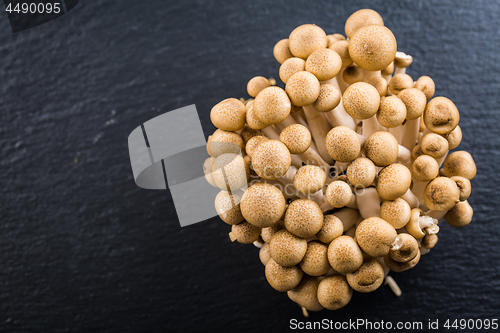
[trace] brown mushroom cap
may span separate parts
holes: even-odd
[[[416,88],[422,91],[425,95],[427,100],[430,100],[433,96],[435,92],[435,84],[433,80],[428,76],[421,76],[416,82],[414,86]]]
[[[291,104],[287,94],[282,88],[274,86],[263,89],[255,99],[253,106],[256,118],[263,123],[270,125],[279,123],[286,119],[290,113],[291,109]]]
[[[392,259],[398,262],[406,262],[410,261],[416,257],[418,253],[419,249],[419,245],[416,239],[412,235],[404,233],[398,234],[398,242],[401,243],[399,248],[395,249],[394,248],[390,250],[389,255]]]
[[[270,246],[268,243],[264,243],[264,244],[260,250],[259,251],[259,258],[264,266],[265,266],[270,258],[271,258],[270,253]]]
[[[457,125],[455,129],[449,133],[442,136],[445,138],[446,138],[449,144],[449,149],[455,149],[461,143],[462,137],[462,133],[461,129],[459,125]]]
[[[239,223],[243,221],[244,219],[241,213],[240,207],[241,195],[237,193],[230,193],[226,191],[222,190],[218,193],[215,199],[215,208],[220,218],[226,223],[230,225],[234,225]]]
[[[395,162],[397,158],[399,150],[398,143],[397,139],[390,133],[385,131],[377,131],[368,136],[364,144],[364,150],[366,157],[373,161],[376,166],[386,166],[390,164]]]
[[[270,258],[267,263],[265,267],[265,272],[266,278],[269,284],[276,290],[281,292],[285,292],[290,290],[296,287],[300,282],[302,278],[303,274],[302,270],[297,266],[289,267],[285,267],[280,265]]]
[[[395,95],[397,95],[402,91],[406,89],[413,88],[414,84],[413,79],[407,74],[403,73],[399,73],[399,74],[394,75],[389,82],[389,88],[391,92]]]
[[[334,51],[340,56],[342,63],[341,68],[345,68],[351,65],[353,61],[352,60],[349,54],[349,48],[348,50],[349,42],[345,40],[341,40],[329,45],[329,49],[333,50]]]
[[[269,80],[266,78],[262,76],[255,76],[257,77],[253,77],[248,83],[247,86],[247,90],[248,94],[252,97],[256,97],[260,91],[270,86]]]
[[[456,176],[461,176],[471,180],[475,177],[477,171],[475,163],[470,153],[463,151],[456,151],[447,156],[443,164],[443,168],[445,175],[449,177]]]
[[[411,183],[411,173],[407,167],[403,165],[398,163],[394,163],[382,169],[379,173],[378,180],[376,186],[377,193],[381,196],[380,197],[386,200],[394,200],[404,195],[410,187]]]
[[[358,29],[352,38],[350,36],[349,47],[349,55],[356,64],[364,69],[372,71],[376,71],[384,69],[394,60],[397,49],[397,44],[396,39],[391,31],[387,27],[379,25],[370,25]]]
[[[350,201],[353,195],[351,188],[345,181],[337,180],[330,183],[327,188],[325,194],[326,199],[329,204],[336,208],[340,208],[346,206]]]
[[[246,120],[247,123],[249,127],[255,130],[259,130],[264,128],[268,126],[268,125],[262,122],[257,118],[255,114],[254,103],[248,103],[247,107]]]
[[[339,55],[334,51],[330,49],[326,48],[327,49],[320,49],[313,52],[307,59],[305,65],[305,70],[315,75],[319,81],[329,80],[335,77],[339,72],[341,68],[342,61]]]
[[[323,49],[327,47],[327,41],[326,34],[323,29],[313,24],[304,24],[294,29],[291,33],[289,37],[289,48],[292,54],[296,57],[307,59],[315,50]]]
[[[346,175],[350,183],[356,187],[368,187],[372,184],[375,179],[377,175],[377,169],[373,162],[369,159],[364,157],[358,157],[348,165],[347,171]]]
[[[267,137],[258,135],[260,136],[251,137],[253,138],[249,139],[245,147],[246,154],[249,155],[251,158],[253,154],[258,146],[263,142],[269,140]]]
[[[385,278],[384,274],[384,270],[382,266],[378,260],[374,258],[368,256],[364,256],[363,264],[359,269],[352,273],[347,273],[346,277],[349,284],[353,289],[359,292],[365,293],[372,292],[379,288],[382,284]]]
[[[293,56],[289,49],[289,40],[287,39],[282,39],[274,46],[273,50],[273,54],[276,60],[281,64],[285,61]]]
[[[296,236],[304,238],[311,237],[320,231],[323,224],[323,213],[317,202],[307,199],[299,199],[290,203],[286,211],[284,220],[286,229]]]
[[[392,201],[388,200],[383,202],[380,209],[380,214],[381,218],[391,225],[396,229],[402,228],[409,222],[411,214],[411,209],[409,205],[403,198],[398,198]]]
[[[260,228],[256,227],[245,221],[241,223],[236,225],[232,225],[231,232],[228,234],[232,242],[236,241],[243,244],[250,244],[254,242],[259,238],[260,234]]]
[[[267,140],[260,143],[253,152],[251,156],[252,158],[252,166],[256,173],[262,178],[271,180],[279,178],[287,172],[291,164],[291,156],[288,149],[281,141],[275,140]]]
[[[345,33],[348,38],[352,38],[356,32],[358,30],[363,27],[370,25],[378,25],[383,26],[384,22],[382,18],[376,11],[369,9],[360,9],[352,14],[347,20],[345,26]]]
[[[432,210],[441,211],[447,211],[454,207],[459,201],[460,191],[458,187],[454,181],[447,177],[438,177],[428,183],[424,191],[424,201],[427,207]]]
[[[363,69],[360,67],[355,65],[351,65],[344,70],[342,74],[342,78],[346,83],[351,85],[357,82],[359,82],[363,80],[363,74],[364,76]]]
[[[442,136],[438,134],[434,133],[428,133],[422,138],[420,143],[422,151],[426,154],[437,159],[445,156],[448,151],[449,147],[448,141]]]
[[[373,257],[380,257],[388,254],[396,239],[397,233],[393,226],[381,218],[376,217],[372,217],[362,221],[356,229],[355,234],[356,240],[362,250],[369,255]]]
[[[390,64],[385,68],[381,70],[381,74],[385,76],[386,75],[392,75],[394,72],[394,67],[395,69],[394,62],[390,62],[392,63]]]
[[[414,161],[412,165],[412,175],[416,180],[424,182],[429,181],[435,178],[439,175],[439,165],[435,158],[427,155],[422,155],[417,157]]]
[[[231,153],[227,153],[221,155],[214,160],[214,171],[212,174],[213,179],[218,187],[222,190],[237,190],[242,188],[247,185],[246,163],[241,155]]]
[[[338,272],[344,274],[353,272],[357,270],[362,265],[363,261],[363,255],[361,249],[353,238],[349,236],[341,236],[334,239],[329,245],[327,254],[329,262],[333,269]]]
[[[414,267],[419,261],[421,256],[420,249],[415,257],[415,258],[407,262],[401,263],[403,262],[398,262],[394,260],[388,255],[387,254],[384,258],[384,262],[389,269],[395,272],[402,272],[410,269]]]
[[[320,92],[320,84],[317,78],[312,74],[306,71],[302,71],[296,73],[288,79],[287,84],[286,82],[285,90],[293,104],[297,106],[303,106],[308,105],[314,103],[318,97]]]
[[[414,160],[420,156],[424,155],[423,150],[422,152],[421,146],[422,145],[418,144],[412,149],[411,157],[413,161]]]
[[[270,242],[270,254],[274,261],[283,266],[288,267],[294,266],[300,263],[304,257],[308,248],[308,244],[306,240],[298,237],[292,234],[286,230],[282,229],[275,234],[272,238]]]
[[[315,235],[322,243],[328,244],[336,238],[341,236],[344,230],[343,224],[341,220],[337,217],[333,215],[325,215],[323,225],[320,231]]]
[[[382,97],[386,95],[388,91],[388,85],[387,80],[382,77],[376,76],[369,80],[368,83],[375,87],[379,93],[380,97]]]
[[[438,236],[435,234],[426,234],[422,240],[421,243],[421,245],[423,248],[430,249],[434,248],[438,241]]]
[[[331,158],[336,161],[343,162],[349,162],[353,160],[358,157],[361,149],[361,145],[359,137],[357,133],[351,129],[345,126],[336,126],[329,131],[326,137],[325,143],[326,149]]]
[[[239,154],[243,151],[244,145],[242,137],[238,134],[234,132],[230,132],[218,129],[212,134],[207,145],[207,149],[211,157],[217,157],[225,153],[230,153]]]
[[[304,275],[299,285],[293,289],[287,292],[289,298],[300,306],[305,308],[310,311],[319,311],[325,308],[319,303],[317,293],[318,288],[320,281],[320,279],[316,277],[312,277]]]
[[[378,111],[376,115],[378,122],[383,126],[389,128],[393,128],[398,126],[403,123],[407,116],[407,109],[405,105],[398,97],[394,96],[389,96],[381,99],[380,104]]]
[[[467,225],[471,222],[473,215],[473,210],[467,200],[458,203],[451,209],[445,214],[444,218],[448,224],[454,227],[463,227]]]
[[[318,300],[321,305],[327,309],[332,310],[336,310],[341,308],[348,304],[351,299],[353,291],[349,285],[345,276],[341,275],[334,275],[328,277],[324,279],[319,283],[318,290]]]
[[[300,124],[293,124],[288,126],[282,130],[279,137],[281,142],[289,149],[290,153],[295,154],[301,154],[305,152],[310,146],[311,142],[311,134],[309,130],[304,126]]]
[[[289,78],[298,72],[303,71],[305,71],[305,65],[306,63],[304,59],[303,59],[295,57],[285,60],[283,63],[280,67],[279,72],[280,79],[286,84],[287,83]]]
[[[211,111],[210,117],[212,122],[214,126],[225,131],[236,131],[242,128],[245,124],[246,114],[247,110],[245,106],[242,102],[237,99],[233,98],[229,98],[222,101],[214,106]]]
[[[445,97],[435,97],[428,102],[425,109],[423,116],[424,122],[426,127],[433,132],[440,134],[447,134],[455,129],[459,122],[459,113],[455,105],[452,101]]]
[[[312,194],[322,189],[325,184],[326,180],[326,175],[322,168],[318,166],[312,165],[305,165],[300,167],[296,173],[293,180],[293,186],[300,192],[304,194]]]
[[[328,272],[331,267],[328,260],[327,253],[328,246],[318,241],[312,241],[307,244],[307,251],[300,264],[300,266],[303,272],[311,276],[319,276],[324,274]]]
[[[427,100],[425,94],[420,90],[416,88],[409,88],[401,91],[397,96],[404,104],[406,108],[406,120],[412,120],[416,119],[422,115],[425,109],[426,104]]]
[[[271,226],[266,228],[261,229],[261,236],[264,241],[264,242],[269,243],[274,235],[279,231],[283,229],[284,229],[284,220],[280,220]]]
[[[281,191],[273,185],[262,183],[258,183],[249,187],[242,197],[240,207],[243,217],[250,223],[261,228],[266,228],[272,226],[283,216],[285,209],[286,201]]]
[[[349,86],[345,91],[343,95],[343,105],[347,113],[352,117],[358,119],[367,119],[375,115],[378,110],[380,103],[380,97],[379,93],[375,87],[365,82],[358,82]]]
[[[241,133],[241,137],[244,143],[245,146],[249,140],[253,137],[258,136],[262,136],[262,132],[259,130],[254,129],[247,125],[246,124]]]
[[[460,193],[459,201],[463,201],[467,200],[471,193],[471,185],[470,180],[464,177],[458,176],[449,177],[455,182],[459,189]]]
[[[318,111],[323,112],[331,111],[339,105],[341,100],[341,93],[339,89],[335,85],[328,83],[320,85],[320,92],[317,99],[313,104],[314,108]]]

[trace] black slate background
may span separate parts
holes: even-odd
[[[403,296],[397,299],[386,286],[369,295],[355,294],[349,306],[336,312],[324,311],[311,315],[312,321],[327,318],[335,321],[362,318],[374,321],[420,321],[471,318],[500,318],[500,259],[499,182],[500,69],[499,44],[500,5],[498,1],[357,1],[346,2],[269,1],[85,1],[56,21],[13,35],[5,13],[0,20],[0,332],[209,332],[275,332],[287,330],[291,318],[303,319],[299,307],[267,285],[256,247],[230,243],[227,234],[230,228],[217,218],[180,229],[169,191],[142,191],[134,183],[128,157],[127,136],[136,126],[164,112],[195,103],[207,137],[215,129],[208,118],[211,107],[226,97],[246,97],[246,82],[255,75],[278,77],[279,65],[272,56],[273,45],[302,23],[316,23],[329,33],[342,32],[346,18],[357,9],[368,7],[378,10],[397,37],[398,49],[413,55],[416,60],[407,72],[415,78],[428,74],[436,80],[437,94],[451,98],[460,109],[464,139],[459,148],[472,152],[478,168],[470,201],[476,212],[472,224],[460,230],[443,225],[438,246],[411,271],[393,275],[403,290]]]

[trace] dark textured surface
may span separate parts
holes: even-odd
[[[495,1],[353,1],[341,3],[277,2],[256,1],[236,3],[172,1],[90,1],[81,2],[73,11],[54,21],[18,34],[12,34],[5,13],[0,20],[0,166],[1,176],[0,225],[0,332],[70,332],[240,331],[285,331],[291,318],[303,318],[298,307],[267,284],[256,247],[230,243],[227,234],[230,228],[217,218],[181,229],[168,191],[144,191],[134,185],[128,156],[127,137],[133,128],[161,113],[195,103],[207,137],[214,129],[209,120],[209,109],[223,98],[246,96],[246,83],[253,75],[278,76],[279,65],[272,56],[273,45],[301,23],[317,23],[329,33],[342,32],[346,18],[358,8],[369,7],[378,10],[397,38],[399,49],[413,55],[415,60],[408,73],[415,78],[425,74],[434,77],[438,94],[451,98],[460,109],[464,140],[459,148],[472,152],[478,168],[470,201],[475,211],[473,223],[462,230],[443,225],[437,249],[426,255],[414,270],[394,275],[404,293],[397,299],[386,286],[371,294],[355,294],[349,306],[336,312],[323,311],[312,315],[311,320],[363,318],[396,322],[454,318],[500,318],[500,225],[499,221],[500,115],[499,3]]]

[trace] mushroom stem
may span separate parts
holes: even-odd
[[[301,159],[306,165],[315,165],[320,167],[324,170],[327,175],[327,179],[330,171],[330,165],[326,162],[323,159],[315,150],[310,147],[303,153],[298,155]]]
[[[429,182],[422,182],[415,179],[413,179],[413,186],[412,191],[413,193],[417,198],[421,207],[426,208],[425,206],[424,197],[424,191],[426,187]]]
[[[396,296],[399,297],[402,295],[401,289],[400,288],[396,282],[392,277],[387,275],[385,279],[385,280],[384,284],[389,286]]]
[[[420,120],[420,116],[419,118],[412,120],[407,120],[405,124],[402,129],[403,137],[402,135],[402,140],[401,144],[409,150],[411,151],[415,146],[417,144],[418,134],[419,136]]]
[[[407,202],[411,209],[420,207],[419,206],[419,200],[409,188],[407,191],[401,198]]]
[[[409,150],[405,147],[401,145],[398,145],[398,156],[396,160],[397,163],[400,163],[404,165],[405,165],[410,171],[412,166],[411,151]]]
[[[405,127],[401,125],[393,128],[389,128],[388,131],[390,133],[396,138],[399,144],[403,144],[402,143],[404,136],[404,132],[403,127]]]
[[[309,318],[309,314],[307,309],[305,307],[301,307],[303,316],[307,318]]]
[[[377,77],[381,77],[382,75],[380,70],[378,71],[372,71],[364,69],[363,70],[363,82],[369,82],[372,78]]]
[[[301,108],[301,110],[293,114],[292,115],[297,123],[302,125],[309,129],[309,126],[307,122],[303,108]]]
[[[336,77],[335,77],[338,83],[338,87],[343,95],[344,91],[348,88],[349,84],[346,83],[343,79],[343,74],[345,70],[345,68],[342,68],[341,70]]]
[[[331,129],[329,125],[325,122],[323,117],[320,112],[316,111],[312,105],[307,105],[303,107],[307,120],[309,124],[311,133],[318,149],[318,152],[325,162],[329,164],[334,164],[333,160],[328,153],[326,149],[325,142],[326,136],[330,129]]]
[[[372,217],[380,217],[380,211],[381,199],[377,191],[373,186],[368,188],[364,189],[363,193],[356,195],[356,199],[360,215],[365,219]]]
[[[346,231],[354,227],[356,223],[361,217],[358,210],[353,209],[349,208],[342,208],[342,209],[332,214],[341,220],[344,226],[343,230]]]
[[[355,131],[356,125],[355,120],[346,112],[343,105],[342,96],[339,105],[332,110],[324,113],[327,118],[331,123],[332,127],[341,126],[345,126]],[[339,75],[329,80],[321,83],[330,83],[335,85],[340,91],[340,85],[337,78],[341,79]]]
[[[280,123],[276,125],[279,129],[281,131],[288,126],[293,124],[297,124],[297,122],[294,117],[293,117],[291,113],[287,118]]]
[[[367,119],[362,120],[362,135],[366,137],[370,136],[373,133],[380,130],[381,128],[376,115],[373,115],[373,116]]]
[[[429,210],[424,214],[432,218],[437,220],[438,222],[444,219],[445,214],[446,216],[447,211],[441,211]]]

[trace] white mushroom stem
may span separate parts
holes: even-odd
[[[403,59],[412,59],[412,56],[408,55],[403,52],[398,52],[400,51],[396,52],[396,58]],[[395,66],[395,68],[394,75],[407,73],[406,72],[406,67],[403,67],[405,68]]]
[[[280,131],[280,132],[285,128],[290,125],[297,124],[297,121],[295,120],[291,114],[287,116],[287,118],[277,125]]]
[[[347,170],[347,168],[350,163],[348,162],[338,162],[337,160],[333,166],[335,172],[334,173],[334,177],[338,176],[339,175],[343,172]]]
[[[428,249],[420,246],[419,248],[421,256],[422,255],[424,255],[430,252],[431,249]]]
[[[315,165],[320,167],[324,170],[328,178],[328,175],[330,171],[330,165],[324,161],[322,157],[314,150],[310,147],[303,153],[298,155],[303,162],[307,165]]]
[[[439,231],[438,220],[432,217],[427,215],[423,215],[418,218],[418,220],[419,226],[421,230],[426,231],[426,233],[431,235],[433,234],[437,234]]]
[[[355,192],[354,192],[349,203],[346,206],[347,208],[358,209],[357,198],[357,196]]]
[[[356,125],[355,120],[346,112],[343,105],[342,96],[340,102],[338,106],[332,110],[324,113],[327,118],[331,123],[332,127],[341,126],[345,126],[355,131]],[[338,81],[339,75],[327,81],[321,83],[330,83],[335,85],[340,90],[340,86]]]
[[[440,168],[442,166],[444,161],[448,155],[449,154],[449,150],[445,155],[440,158],[436,160]]]
[[[372,78],[376,77],[380,77],[382,76],[381,71],[372,71],[364,69],[363,70],[363,82],[369,82]]]
[[[424,214],[426,215],[433,218],[434,219],[438,220],[436,221],[441,221],[444,217],[444,215],[448,212],[446,211],[439,211],[429,210]]]
[[[392,77],[392,74],[387,74],[389,75],[382,75],[382,76],[387,82],[388,85]],[[388,91],[389,93],[389,88]]]
[[[337,76],[335,78],[337,79],[338,83],[338,87],[343,95],[345,91],[349,86],[343,79],[343,74],[345,70],[345,68],[341,69]]]
[[[405,147],[401,145],[398,145],[398,156],[395,162],[405,165],[410,171],[412,166],[411,151],[409,150]]]
[[[429,182],[422,182],[415,179],[413,179],[413,186],[412,191],[419,201],[420,206],[425,206],[424,197],[424,192],[425,188]]]
[[[292,115],[296,122],[304,126],[309,129],[309,126],[305,117],[305,114],[303,109],[301,107],[301,110],[293,114]]]
[[[345,234],[345,235],[349,236],[353,238],[355,238],[355,234],[356,228],[354,225],[353,227],[346,231]]]
[[[380,217],[380,211],[381,199],[376,189],[372,187],[368,187],[370,188],[362,189],[363,193],[357,194],[356,199],[359,211],[361,216],[365,219],[372,217]]]
[[[377,119],[376,115],[373,115],[373,116],[367,119],[362,120],[362,135],[366,137],[367,137],[373,133],[380,130],[382,128],[381,127]]]
[[[386,275],[385,281],[384,284],[389,286],[396,296],[399,297],[402,295],[401,289],[400,288],[394,279],[390,276]],[[385,267],[387,267],[386,265],[384,268],[384,272],[385,271]],[[385,266],[385,263],[384,264]]]
[[[254,241],[253,244],[255,247],[259,248],[259,249],[263,247],[264,244],[262,242],[258,241]]]
[[[419,206],[419,200],[409,188],[407,191],[401,198],[406,201],[409,205],[411,209],[418,208]]]
[[[404,137],[404,130],[402,125],[392,128],[389,128],[388,131],[390,133],[394,136],[400,145],[401,145]]]
[[[359,218],[361,218],[361,217],[358,210],[353,209],[349,208],[342,208],[342,209],[332,214],[341,220],[344,226],[343,230],[346,231],[354,227]]]
[[[401,144],[409,150],[411,151],[415,146],[417,143],[418,138],[419,134],[420,120],[420,116],[419,118],[412,120],[407,120],[405,124],[402,129],[403,135]]]
[[[331,165],[335,162],[333,160],[329,155],[326,149],[325,142],[326,136],[331,128],[327,122],[325,122],[323,117],[312,105],[308,105],[303,107],[310,129],[311,133],[313,137],[318,150],[319,155],[323,158],[324,161]]]
[[[377,257],[376,259],[380,262],[384,270],[384,276],[387,277],[390,272],[390,270],[385,263],[383,257]]]

